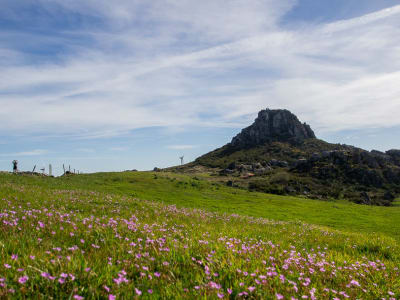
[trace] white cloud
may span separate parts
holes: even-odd
[[[34,150],[21,152],[11,153],[0,154],[0,156],[7,157],[11,157],[28,156],[38,156],[45,155],[49,153],[47,150],[41,149],[36,149]]]
[[[195,145],[168,145],[167,147],[168,149],[177,150],[181,150],[192,149],[198,147]]]
[[[114,151],[120,152],[122,151],[126,151],[130,149],[127,147],[120,146],[118,147],[110,147],[109,150]]]
[[[80,31],[75,33],[95,40],[93,45],[75,49],[73,55],[66,56],[56,63],[26,65],[17,49],[0,48],[0,57],[12,58],[12,63],[0,68],[0,132],[66,135],[84,138],[97,138],[124,134],[135,128],[158,126],[170,128],[181,128],[187,126],[222,126],[241,127],[248,124],[258,110],[266,107],[290,109],[319,132],[400,125],[400,84],[400,5],[355,19],[341,21],[326,25],[310,26],[287,31],[279,26],[280,17],[293,5],[294,1],[247,0],[223,1],[152,1],[143,6],[141,1],[121,1],[114,3],[105,0],[91,1],[40,1],[54,15],[61,8],[105,19],[111,27],[103,31]],[[27,33],[24,40],[35,40],[43,38]],[[69,38],[61,31],[61,38],[66,44]],[[147,21],[145,28],[136,24]]]

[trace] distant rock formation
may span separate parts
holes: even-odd
[[[296,116],[289,111],[280,109],[276,110],[265,109],[260,111],[254,123],[250,126],[244,129],[236,136],[232,139],[231,146],[238,148],[247,148],[271,142],[277,141],[295,143],[303,142],[305,139],[316,138],[314,133],[310,126],[305,123],[301,123]]]

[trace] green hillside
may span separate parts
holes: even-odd
[[[397,207],[381,207],[360,205],[344,200],[321,201],[298,197],[274,195],[233,188],[223,185],[199,179],[200,176],[192,176],[174,173],[144,172],[124,172],[120,173],[100,173],[52,178],[25,176],[16,176],[0,174],[0,182],[12,182],[18,184],[38,186],[49,189],[78,189],[103,192],[170,204],[174,204],[181,207],[206,209],[211,211],[223,213],[236,213],[242,215],[267,218],[276,220],[291,221],[296,220],[318,225],[328,226],[332,228],[353,232],[380,233],[393,237],[400,241],[400,208],[396,202]]]
[[[49,298],[62,299],[243,299],[285,299],[306,297],[322,299],[371,299],[400,297],[399,269],[400,259],[400,206],[382,207],[363,206],[343,201],[326,202],[300,198],[271,195],[232,188],[208,181],[174,173],[126,172],[122,173],[102,173],[54,178],[0,174],[0,298],[31,299]]]

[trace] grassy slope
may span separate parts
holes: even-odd
[[[347,204],[333,204],[341,207],[338,219],[344,219],[344,210],[352,212],[355,221],[344,226],[349,233],[296,222],[281,222],[180,208],[142,200],[144,198],[187,206],[206,207],[211,210],[224,211],[290,219],[299,214],[308,219],[323,220],[315,205],[325,215],[334,210],[331,203],[264,195],[216,186],[181,176],[176,180],[160,177],[177,175],[146,173],[105,173],[64,178],[40,178],[0,175],[0,298],[27,299],[114,299],[113,295],[120,299],[204,299],[239,299],[247,293],[250,299],[288,299],[292,296],[299,299],[304,295],[309,298],[328,299],[379,299],[400,296],[399,268],[400,254],[398,241],[384,235],[395,236],[397,206],[386,210],[376,207],[369,210],[369,218],[377,223],[377,229],[381,234],[359,234],[362,223],[358,221],[366,208]],[[387,220],[394,228],[394,232],[378,219],[382,212],[390,213]],[[140,197],[136,199],[125,195]]]
[[[253,147],[248,149],[236,150],[230,148],[229,144],[208,153],[196,159],[195,163],[210,167],[215,167],[226,168],[231,162],[251,163],[267,161],[273,159],[284,160],[290,162],[292,162],[300,158],[310,157],[313,153],[331,150],[342,150],[347,149],[347,146],[338,144],[333,144],[317,139],[304,140],[304,143],[299,145],[294,146],[286,143],[278,142],[274,142],[270,144]]]
[[[204,181],[194,180],[189,176],[165,173],[137,172],[127,172],[125,173],[101,173],[86,175],[73,176],[65,178],[48,178],[17,176],[0,174],[0,181],[14,182],[19,184],[41,186],[53,189],[76,189],[93,190],[135,197],[146,200],[157,201],[167,204],[175,204],[179,207],[200,208],[218,212],[234,213],[256,217],[262,217],[275,220],[290,221],[298,220],[312,224],[321,225],[350,232],[379,233],[400,240],[400,207],[379,207],[358,205],[344,201],[327,202],[294,197],[271,195],[230,188]]]

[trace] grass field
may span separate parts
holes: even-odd
[[[103,173],[55,178],[48,178],[0,174],[0,298],[108,299],[157,298],[169,299],[173,298],[228,299],[244,298],[267,299],[395,299],[400,297],[400,207],[368,207],[345,202],[328,202],[247,192],[173,173],[127,172],[123,173]]]

